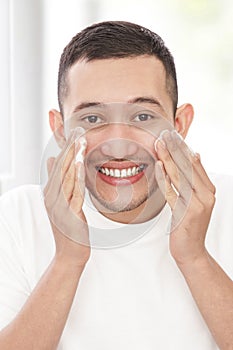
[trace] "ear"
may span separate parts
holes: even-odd
[[[175,128],[183,138],[185,138],[187,134],[193,120],[194,114],[194,110],[192,105],[190,104],[184,104],[177,108],[177,109],[175,117]]]
[[[63,148],[64,144],[65,144],[66,140],[64,133],[64,125],[62,116],[60,112],[54,109],[53,109],[49,111],[49,119],[50,127],[54,134],[54,136],[59,147],[62,148]]]

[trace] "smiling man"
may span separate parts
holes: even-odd
[[[177,107],[178,95],[174,60],[160,37],[146,28],[128,22],[104,22],[88,27],[74,37],[64,50],[60,61],[58,81],[58,96],[60,111],[54,109],[49,112],[50,125],[60,150],[59,156],[48,158],[48,178],[41,197],[39,186],[25,186],[5,194],[0,201],[1,252],[0,293],[0,349],[65,349],[69,350],[110,349],[163,349],[196,350],[233,349],[233,268],[232,253],[233,237],[232,200],[233,182],[231,177],[219,176],[208,177],[200,160],[200,155],[192,152],[184,141],[193,119],[193,105],[187,104]]]

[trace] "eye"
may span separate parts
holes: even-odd
[[[140,114],[139,114],[133,119],[136,121],[140,121],[142,122],[150,120],[153,118],[151,115],[144,113]]]
[[[86,121],[91,124],[95,124],[101,122],[101,118],[95,115],[90,115],[88,116],[87,116],[83,119]]]

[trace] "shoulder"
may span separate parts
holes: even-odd
[[[24,200],[37,199],[42,198],[42,193],[39,185],[21,185],[23,186],[16,187],[7,191],[0,196],[0,206],[3,206],[8,204],[9,203],[14,204],[12,203],[19,202],[20,200]]]
[[[41,189],[39,185],[24,185],[11,189],[0,196],[0,213],[3,215],[11,215],[11,218],[15,214],[23,215],[26,211],[26,210],[36,206],[38,208],[43,206],[43,197]]]
[[[29,231],[30,226],[34,225],[38,222],[40,222],[42,218],[46,218],[46,213],[45,208],[43,202],[43,198],[40,186],[38,185],[24,185],[12,189],[6,192],[0,196],[0,224],[2,233],[1,236],[4,236],[2,231],[7,231],[9,235],[14,235],[14,239],[18,239],[22,238],[22,234],[25,235],[25,233]]]
[[[24,268],[32,284],[39,278],[51,260],[54,253],[55,247],[54,241],[49,220],[44,203],[42,191],[39,185],[25,185],[10,190],[2,195],[0,198],[0,254],[3,251],[11,257],[10,260],[15,262],[17,254],[20,258],[18,260]]]

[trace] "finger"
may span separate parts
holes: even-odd
[[[193,164],[195,163],[196,159],[193,155],[191,161],[190,158],[192,153],[189,148],[184,154],[182,151],[180,146],[183,142],[179,136],[177,136],[177,133],[173,131],[174,132],[165,132],[163,135],[163,141],[165,142],[167,151],[168,151],[172,159],[179,169],[181,175],[185,177],[188,182],[190,186],[190,191],[195,190],[200,200],[209,195],[209,190],[200,177],[195,168]],[[171,176],[172,183],[174,179]],[[186,186],[185,190],[187,191],[188,187]],[[166,168],[166,163],[165,166]]]
[[[78,139],[75,140],[75,162],[77,163],[79,162],[84,163],[84,157],[86,152],[87,142],[85,137],[83,136]]]
[[[82,210],[83,203],[84,199],[85,187],[85,173],[84,164],[81,162],[79,162],[75,164],[76,170],[76,174],[74,188],[72,195],[71,201],[70,202],[70,206],[71,210],[77,214]]]
[[[66,153],[70,146],[70,143],[73,141],[74,137],[74,133],[71,133],[64,147],[55,160],[54,159],[53,167],[49,175],[49,178],[47,184],[47,192],[49,191],[50,187],[54,188],[57,183],[59,184],[61,175],[61,171],[58,172],[59,165],[61,167],[62,158],[63,158],[65,153]],[[60,189],[60,184],[59,187]],[[55,180],[56,178],[56,182]]]
[[[74,140],[70,147],[67,151],[67,152],[63,157],[61,173],[62,182],[64,182],[64,178],[66,177],[67,173],[69,170],[71,166],[72,162],[74,162],[75,152],[75,148],[74,144],[75,140]]]
[[[65,173],[63,176],[63,189],[65,196],[69,202],[70,198],[71,200],[73,190],[75,185],[75,167],[74,163],[75,163],[79,162],[84,163],[84,156],[86,149],[87,144],[86,140],[84,136],[80,137],[75,139],[75,147],[76,148],[72,147],[72,153],[70,149],[70,151],[65,161],[66,164],[63,167]],[[80,171],[80,165],[76,170]],[[68,170],[67,166],[69,166]],[[75,156],[75,161],[74,159]]]
[[[64,155],[64,160],[62,168],[62,178],[63,178],[70,167],[71,162],[75,159],[74,158],[81,148],[82,161],[84,158],[84,153],[86,146],[86,140],[83,134],[84,129],[80,127],[77,127],[75,131],[75,137],[72,144],[71,145],[70,150],[69,148],[65,157]]]
[[[211,181],[206,172],[201,162],[201,158],[199,153],[194,153],[189,155],[191,161],[197,173],[204,184],[212,194],[214,194],[216,193],[216,189],[214,185]],[[185,143],[184,144],[186,147]]]
[[[188,208],[188,205],[183,201],[182,197],[178,196],[178,195],[174,189],[168,176],[165,171],[165,170],[161,161],[157,161],[156,165],[155,166],[155,173],[156,177],[159,187],[165,198],[172,211],[172,224],[170,228],[170,232],[171,234],[182,221]],[[194,194],[192,193],[191,197]]]
[[[181,141],[177,134],[169,131],[165,131],[162,136],[162,140],[163,140],[165,145],[165,149],[170,156],[174,163],[177,167],[179,172],[183,173],[190,185],[192,186],[193,181],[192,166],[191,162],[190,161],[187,156],[184,155],[179,146]],[[166,152],[163,153],[166,155]],[[174,137],[174,135],[176,136],[178,137]]]
[[[192,189],[189,182],[187,180],[180,170],[176,165],[169,152],[163,140],[158,140],[156,145],[157,149],[157,152],[160,160],[162,160],[164,169],[170,180],[173,185],[178,192],[186,201],[187,202],[189,198]]]
[[[194,171],[194,175],[197,174],[197,176],[195,180],[195,182],[198,186],[199,189],[202,182],[206,188],[214,194],[216,190],[215,187],[209,178],[201,162],[200,156],[198,153],[194,153],[187,145],[182,138],[177,132],[172,132],[172,136],[182,153],[186,158],[187,160],[191,162]]]
[[[47,187],[47,195],[50,191],[51,200],[53,198],[55,201],[58,196],[61,189],[62,181],[62,175],[64,176],[66,172],[68,168],[68,165],[70,165],[72,155],[71,153],[66,162],[66,171],[64,168],[64,173],[63,175],[62,173],[62,166],[72,145],[73,145],[77,135],[80,136],[80,129],[84,130],[81,128],[77,128],[70,134],[66,144],[56,159],[55,159],[53,168],[46,187]]]
[[[75,187],[73,192],[73,196],[71,200],[71,208],[77,211],[81,210],[84,198],[85,186],[85,175],[84,160],[84,156],[86,151],[87,143],[84,135],[77,140],[75,142],[75,154],[76,152],[75,160],[76,172]]]
[[[66,172],[63,178],[62,185],[62,190],[64,194],[64,196],[67,202],[69,203],[74,189],[75,177],[76,171],[75,173],[75,168],[74,161],[72,161],[69,168]]]
[[[157,161],[155,165],[155,174],[158,185],[160,189],[166,200],[171,208],[172,209],[174,209],[178,196],[171,184],[171,182],[168,175],[166,173],[162,162],[161,161]]]

